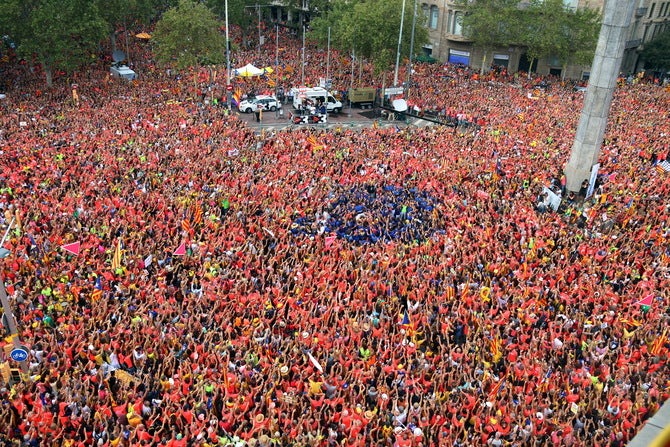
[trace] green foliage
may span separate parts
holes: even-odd
[[[253,24],[257,24],[257,10],[251,7],[257,4],[264,4],[267,2],[260,2],[257,0],[228,0],[228,17],[229,25],[236,25],[244,29],[249,29]],[[207,0],[207,5],[221,20],[225,20],[225,0]]]
[[[107,32],[108,26],[101,16],[96,3],[85,0],[3,0],[0,12],[0,23],[17,46],[17,53],[28,60],[40,62],[46,74],[47,85],[51,85],[53,70],[62,70],[70,73],[94,59],[99,44]]]
[[[396,54],[402,7],[402,0],[333,0],[330,5],[330,9],[320,16],[311,21],[309,36],[324,44],[327,38],[327,29],[331,26],[331,45],[340,51],[348,53],[355,49],[356,55],[372,61],[377,71],[387,69],[394,63]],[[406,4],[403,28],[403,39],[401,49],[401,57],[408,58],[409,52],[414,8],[412,2],[408,0]],[[414,48],[419,48],[428,42],[428,32],[424,25],[425,17],[418,11],[415,35]]]
[[[562,62],[564,66],[573,63],[583,65],[591,65],[594,56],[601,26],[601,19],[600,14],[597,10],[588,8],[581,8],[573,11],[568,11],[563,18],[563,23],[559,32],[560,39],[557,39],[554,52]]]
[[[112,32],[120,25],[139,24],[147,24],[154,15],[158,13],[156,2],[152,0],[97,0],[98,6],[102,16],[111,28]]]
[[[463,24],[464,34],[471,39],[476,47],[489,51],[498,46],[505,46],[511,44],[516,38],[515,33],[518,28],[518,0],[479,0],[475,1],[465,0],[457,0],[456,4],[464,9]]]
[[[596,10],[587,8],[572,9],[565,7],[563,0],[535,0],[522,4],[516,0],[456,0],[456,4],[464,11],[463,28],[466,35],[472,40],[475,47],[483,50],[484,55],[497,47],[505,47],[511,45],[525,47],[527,56],[532,60],[550,57],[558,57],[565,66],[569,63],[586,64],[591,62],[597,42],[600,25],[600,15]]]
[[[644,47],[640,54],[645,63],[645,67],[657,71],[665,71],[670,70],[670,31],[666,31],[644,45]]]
[[[214,13],[203,4],[192,0],[180,0],[178,6],[165,12],[157,24],[153,36],[156,57],[159,62],[170,65],[174,64],[179,68],[183,68],[201,65],[221,63],[224,59],[225,39],[219,28],[220,24]]]
[[[600,16],[598,12],[587,8],[575,10],[565,7],[562,0],[533,0],[527,8],[521,11],[520,30],[518,37],[518,44],[526,47],[529,58],[534,59],[556,56],[566,65],[571,62],[585,64],[590,63],[594,54],[600,28]]]

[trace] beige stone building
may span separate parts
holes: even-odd
[[[426,24],[429,31],[430,43],[415,52],[435,58],[443,62],[462,63],[478,69],[481,67],[482,54],[463,33],[461,22],[462,11],[451,0],[417,0],[419,4],[419,9],[426,15]],[[630,29],[630,37],[626,44],[626,50],[622,66],[622,73],[633,73],[643,69],[639,62],[638,52],[642,45],[666,29],[670,22],[670,1],[660,1],[640,0],[639,5],[635,10]],[[491,55],[486,65],[494,64],[505,67],[511,72],[528,71],[530,64],[523,47],[510,46],[496,49],[491,60]],[[575,79],[587,79],[590,72],[590,66],[567,66],[566,73],[562,73],[563,68],[559,58],[548,58],[535,63],[532,71],[545,75],[550,74]],[[577,8],[586,6],[602,10],[604,0],[564,0],[567,6]]]

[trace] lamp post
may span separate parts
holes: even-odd
[[[272,7],[275,5],[267,4],[260,4],[256,3],[258,4],[243,7],[246,9],[250,9],[252,8],[257,10],[258,16],[258,56],[260,59],[261,53],[261,41],[262,37],[261,30],[261,22],[262,18],[261,13],[261,8],[268,7]]]
[[[304,23],[302,29],[303,29],[302,38],[302,47],[301,68],[301,85],[304,86],[305,84],[305,79],[304,81],[305,75],[305,31],[306,31]]]
[[[405,12],[406,0],[403,0],[402,5],[401,17],[399,34],[397,50],[394,77],[394,87],[396,87],[398,82],[398,76],[400,57],[400,53],[402,41],[403,28],[404,24],[404,18]]]
[[[326,76],[326,84],[330,78],[329,74],[330,66],[330,47],[331,31],[331,27],[328,27],[327,49],[327,55]]]
[[[416,20],[418,4],[416,0],[414,2],[414,8],[412,26],[411,37],[410,42],[409,65],[407,76],[407,81],[405,99],[408,100],[411,87],[411,78],[413,63],[413,59],[414,43]]]
[[[230,55],[229,32],[228,9],[228,0],[225,0],[225,16],[226,38],[226,55],[227,77],[226,75],[227,82],[226,86],[227,94],[227,102],[229,113],[232,112],[232,91],[227,87],[231,85],[231,70]]]

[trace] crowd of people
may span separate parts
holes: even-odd
[[[513,79],[481,80],[467,69],[440,64],[416,66],[414,97],[448,114],[462,114],[481,123],[477,131],[456,131],[448,126],[321,130],[308,127],[258,136],[243,118],[202,101],[191,74],[175,75],[152,65],[147,49],[137,62],[140,80],[131,83],[110,79],[103,68],[78,76],[76,101],[65,81],[48,90],[24,72],[0,103],[0,220],[8,233],[0,269],[29,358],[22,366],[7,358],[14,341],[3,340],[5,367],[25,368],[20,381],[0,379],[0,444],[11,446],[547,446],[624,446],[670,395],[668,327],[670,323],[669,206],[670,174],[658,166],[669,153],[669,91],[643,82],[617,88],[601,156],[598,183],[592,195],[565,196],[560,212],[536,212],[536,201],[544,186],[560,185],[584,96],[558,84],[544,95],[535,95]],[[300,44],[283,35],[285,64],[297,66]],[[348,70],[343,60],[332,79],[343,89]],[[317,62],[306,66],[308,79],[318,79],[322,70]],[[300,75],[283,73],[286,84]]]

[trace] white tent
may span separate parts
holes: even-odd
[[[261,76],[265,71],[256,67],[251,64],[248,64],[243,67],[234,70],[234,76],[246,77]]]

